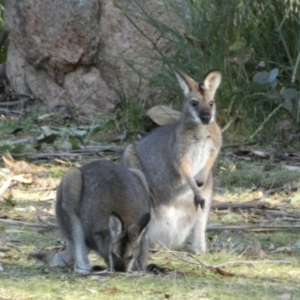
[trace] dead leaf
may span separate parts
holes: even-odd
[[[263,198],[264,197],[264,193],[260,190],[255,190],[257,191],[253,191],[252,195],[253,195],[254,200],[259,200]]]
[[[276,248],[273,243],[271,243],[268,249],[269,250],[275,250]]]
[[[45,170],[47,169],[41,166],[38,166],[28,163],[25,161],[15,161],[14,159],[9,152],[7,152],[2,155],[2,158],[7,168],[12,170],[15,174],[28,173],[34,173],[47,171]]]
[[[109,288],[105,290],[104,291],[105,294],[113,294],[117,292],[118,290],[118,289],[114,287],[110,287],[112,288]]]
[[[179,120],[181,114],[177,111],[168,106],[163,105],[159,105],[153,107],[147,111],[146,115],[153,120],[156,124],[161,125],[165,125],[176,121]]]
[[[35,178],[34,177],[32,174],[20,174],[22,175],[17,175],[12,177],[12,179],[17,181],[18,182],[26,184],[31,184],[33,183]]]
[[[233,277],[235,275],[231,273],[223,270],[219,268],[212,267],[208,267],[209,270],[215,273],[219,274],[223,276],[229,277]]]
[[[59,136],[56,134],[52,134],[45,136],[41,138],[37,139],[37,142],[39,146],[44,143],[51,144],[53,144],[56,139]]]

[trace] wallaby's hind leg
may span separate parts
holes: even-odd
[[[65,259],[75,260],[75,264],[74,269],[76,273],[87,274],[91,271],[92,267],[89,263],[88,256],[88,249],[85,242],[85,234],[80,220],[78,216],[78,212],[80,209],[80,205],[82,189],[82,175],[80,169],[72,169],[64,177],[58,191],[57,204],[57,218],[64,236],[68,242],[68,248],[61,257],[57,257],[57,260],[61,259],[62,261]]]
[[[212,174],[211,172],[206,182],[203,186],[201,190],[201,194],[205,200],[205,206],[203,210],[198,208],[197,213],[197,217],[194,228],[194,237],[193,241],[192,250],[197,254],[201,253],[205,253],[206,249],[206,237],[205,239],[206,233],[206,228],[208,217],[210,210],[212,198],[212,189],[213,183]]]
[[[92,271],[92,267],[89,262],[88,257],[88,252],[89,252],[85,242],[85,237],[83,229],[80,220],[75,215],[72,221],[73,225],[72,231],[73,229],[73,239],[75,251],[75,263],[74,270],[76,273],[83,274],[88,274]]]

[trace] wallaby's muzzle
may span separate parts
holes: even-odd
[[[209,109],[205,108],[201,109],[199,113],[199,117],[202,123],[202,124],[206,125],[210,123],[211,117],[211,111]]]

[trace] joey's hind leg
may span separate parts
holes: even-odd
[[[206,227],[209,214],[211,205],[212,195],[213,183],[212,174],[210,174],[206,182],[201,189],[201,194],[205,200],[205,205],[203,210],[198,208],[197,213],[197,217],[194,228],[194,235],[192,249],[196,254],[203,253],[205,253],[206,249]]]

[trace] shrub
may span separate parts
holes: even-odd
[[[175,78],[172,71],[175,66],[195,78],[203,78],[206,72],[214,68],[222,69],[223,77],[223,82],[218,95],[218,101],[220,124],[224,125],[234,118],[238,126],[232,126],[231,131],[242,134],[248,138],[259,128],[267,139],[275,138],[273,130],[269,135],[270,128],[287,117],[293,119],[293,126],[299,129],[299,113],[291,116],[279,101],[265,97],[266,85],[252,82],[254,75],[259,71],[278,68],[277,85],[279,92],[284,88],[290,88],[299,83],[300,38],[299,29],[300,19],[299,8],[300,0],[230,0],[226,1],[212,0],[190,0],[183,2],[172,0],[163,0],[166,15],[170,22],[162,22],[150,15],[140,1],[135,1],[144,21],[154,27],[160,37],[158,41],[152,41],[154,53],[148,54],[154,60],[160,62],[159,67],[153,68],[151,78],[147,79],[166,96],[162,102],[171,102],[179,107],[182,96],[176,87]],[[300,111],[298,96],[293,98],[293,111]],[[127,14],[128,18],[134,23],[134,18]],[[145,38],[150,39],[146,34]]]

